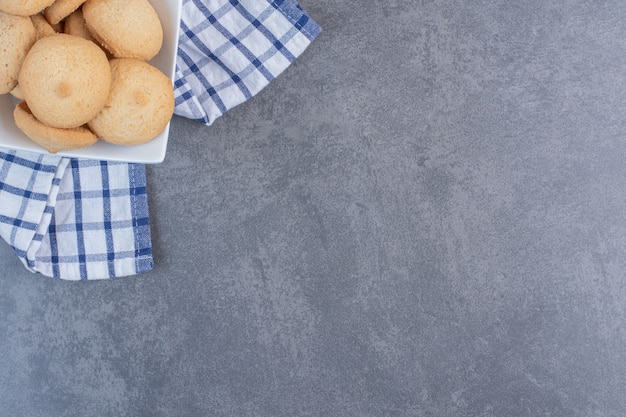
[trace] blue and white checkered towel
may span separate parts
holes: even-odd
[[[19,258],[28,269],[47,276],[69,280],[100,279],[133,275],[152,269],[153,265],[144,165],[66,158],[52,155],[0,149],[0,236],[14,248]],[[177,115],[197,120],[208,125],[231,108],[253,97],[291,64],[320,33],[320,28],[302,9],[295,0],[183,0],[175,89]]]

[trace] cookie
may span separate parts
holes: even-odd
[[[37,14],[31,15],[30,18],[35,28],[37,35],[37,39],[40,39],[44,37],[52,35],[57,33],[53,27],[45,18],[42,14],[38,13]]]
[[[23,16],[28,16],[36,14],[40,12],[44,9],[52,4],[55,0],[18,0],[20,1],[12,0],[0,0],[0,11],[14,15]]]
[[[99,138],[107,142],[119,145],[135,145],[147,142],[153,139],[165,129],[173,114],[174,108],[174,96],[172,82],[168,77],[155,67],[143,61],[134,59],[112,59],[110,63],[113,82],[109,99],[101,112],[88,122],[88,125]]]
[[[66,34],[56,34],[38,40],[32,47],[23,62],[18,78],[25,100],[35,117],[45,124],[56,128],[71,128],[83,125],[100,111],[107,101],[111,86],[111,72],[105,53],[95,44],[79,37]]]
[[[60,22],[74,11],[80,7],[85,0],[56,0],[44,10],[44,15],[50,24],[56,24]]]
[[[83,5],[82,12],[88,28],[91,33],[99,42],[105,48],[116,58],[133,58],[148,61],[154,57],[160,50],[163,42],[163,29],[157,13],[150,3],[146,0],[87,0]]]
[[[45,125],[35,118],[25,102],[21,101],[16,107],[14,111],[14,120],[18,128],[28,136],[31,140],[44,148],[51,153],[56,153],[60,151],[64,151],[82,148],[96,143],[98,139],[94,133],[84,126],[68,129],[55,128]]]
[[[30,18],[28,17],[12,15],[0,11],[0,64],[0,94],[5,94],[11,91],[17,84],[18,74],[23,61],[29,50],[36,40],[36,31]]]

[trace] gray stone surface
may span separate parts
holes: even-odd
[[[6,244],[0,244],[0,416],[582,416],[626,416],[626,4],[622,1],[503,1],[301,0],[302,6],[324,27],[324,32],[296,63],[255,98],[231,111],[210,128],[176,117],[166,162],[148,169],[156,268],[142,276],[95,283],[62,283],[26,272]]]

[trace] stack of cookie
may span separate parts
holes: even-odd
[[[100,140],[119,145],[135,145],[151,141],[166,127],[174,112],[174,96],[171,80],[149,62],[160,51],[163,40],[163,30],[157,13],[147,0],[0,0],[0,94],[12,94],[21,101],[15,106],[14,117],[16,125],[32,140],[52,153],[89,146]]]

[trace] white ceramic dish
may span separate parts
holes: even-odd
[[[135,146],[123,146],[108,144],[101,141],[92,146],[74,151],[60,152],[56,155],[91,159],[155,164],[163,161],[165,157],[170,127],[169,122],[165,129],[153,140],[144,144]],[[164,39],[161,51],[150,63],[174,80],[178,41],[179,27],[182,4],[182,0],[149,0],[160,17],[164,33]],[[47,152],[43,148],[35,144],[16,127],[13,118],[13,110],[18,101],[10,94],[0,95],[0,147],[42,153]]]

